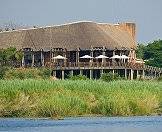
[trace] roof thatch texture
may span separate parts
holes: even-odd
[[[91,22],[77,22],[79,23],[67,24],[67,25],[48,27],[31,29],[27,29],[15,31],[4,32],[0,33],[0,48],[15,47],[18,49],[27,48],[32,48],[33,50],[37,50],[44,49],[44,50],[52,48],[65,48],[68,50],[76,50],[77,48],[86,49],[91,49],[91,47],[100,47],[104,46],[109,49],[120,49],[124,48],[129,49],[133,48],[134,50],[136,47],[136,43],[134,39],[128,32],[123,30],[112,24],[99,24]]]

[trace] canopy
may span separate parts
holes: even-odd
[[[121,59],[121,56],[117,55],[112,56],[114,57],[110,57],[113,59]]]
[[[129,59],[129,57],[125,55],[120,56],[121,59]]]
[[[60,55],[57,56],[52,58],[53,59],[67,59],[67,58]]]
[[[104,55],[100,55],[94,58],[99,59],[103,59],[110,58]]]
[[[94,58],[88,55],[85,55],[79,58],[85,59],[83,58],[87,59],[91,59]]]

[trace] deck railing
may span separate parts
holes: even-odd
[[[139,63],[131,63],[115,62],[104,62],[106,63],[98,62],[77,62],[79,63],[71,62],[62,63],[52,62],[54,63],[47,62],[45,66],[49,67],[55,70],[60,69],[80,69],[78,68],[87,69],[85,68],[90,69],[101,68],[101,69],[103,68],[108,69],[106,68],[111,69],[126,69],[143,70],[151,70],[159,72],[162,72],[162,68],[159,68],[146,65]]]

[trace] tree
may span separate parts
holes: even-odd
[[[152,66],[158,67],[162,67],[162,40],[158,40],[151,43],[148,43],[148,45],[139,44],[137,50],[137,56],[138,58],[142,58],[142,59],[146,60],[146,64]]]
[[[143,44],[138,44],[137,46],[137,50],[136,55],[137,53],[137,58],[142,59],[144,58],[144,54],[145,48],[146,46]]]

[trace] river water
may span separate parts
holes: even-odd
[[[66,118],[63,120],[58,120],[42,119],[12,118],[0,118],[0,131],[9,132],[162,132],[162,116],[147,116],[145,117],[96,117],[70,118]]]

